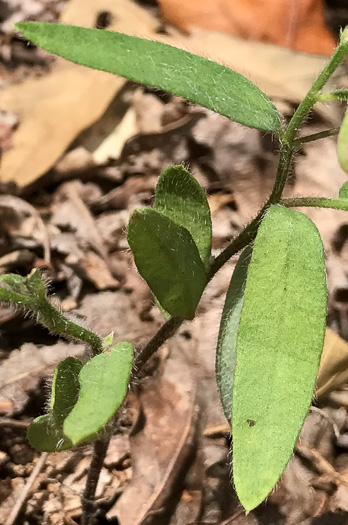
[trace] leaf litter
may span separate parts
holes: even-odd
[[[34,265],[43,269],[63,309],[104,336],[114,330],[116,342],[128,339],[139,349],[155,332],[163,321],[144,282],[139,278],[124,238],[131,210],[152,204],[158,174],[170,164],[184,162],[208,193],[213,214],[213,250],[215,254],[251,219],[270,191],[275,169],[275,146],[261,133],[243,128],[200,108],[190,107],[182,100],[108,76],[102,77],[47,58],[37,65],[37,50],[29,48],[26,60],[18,58],[18,38],[11,31],[4,48],[17,66],[6,74],[0,97],[0,109],[5,110],[2,165],[1,201],[15,210],[10,213],[2,206],[3,221],[0,233],[0,270],[27,274]],[[278,525],[332,523],[348,512],[347,471],[348,424],[347,329],[348,223],[344,212],[307,210],[323,236],[327,259],[329,309],[326,341],[314,402],[290,463],[268,503],[246,516],[241,512],[230,481],[229,430],[221,408],[214,377],[214,354],[221,310],[235,260],[230,262],[213,280],[200,303],[195,322],[183,326],[150,363],[128,397],[102,469],[98,492],[99,515],[121,523],[186,525],[190,523],[245,524],[274,523]],[[25,429],[29,422],[44,411],[47,389],[56,362],[68,356],[85,357],[84,347],[58,340],[16,313],[1,308],[0,399],[0,521],[6,523],[15,501],[19,499],[39,457],[26,442]],[[244,73],[246,60],[250,76],[290,115],[324,61],[321,57],[312,57],[198,28],[184,36],[167,24],[170,41],[220,60]],[[40,524],[77,523],[81,512],[80,501],[91,453],[90,446],[47,456],[22,504],[21,518]],[[111,28],[157,39],[164,22],[156,17],[156,11],[125,0],[112,1],[70,0],[60,16],[62,21],[92,27],[101,9],[111,14]],[[304,146],[296,164],[289,194],[333,194],[346,178],[337,163],[334,138]],[[310,134],[339,123],[341,109],[331,113],[320,109],[304,131]],[[55,10],[38,0],[25,6],[43,5],[41,12],[27,14],[33,19],[56,21],[63,3]],[[77,99],[80,84],[89,88]],[[48,238],[51,257],[49,261],[44,233]],[[344,72],[334,82],[345,84]],[[94,97],[96,82],[102,96]],[[75,84],[75,96],[67,86]],[[29,74],[36,67],[36,80]],[[42,131],[47,123],[51,132]]]

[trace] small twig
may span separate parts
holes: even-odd
[[[41,454],[41,455],[22,492],[11,512],[5,524],[6,525],[14,525],[18,517],[22,510],[22,509],[28,498],[33,485],[37,477],[41,471],[46,461],[48,455],[47,451]]]

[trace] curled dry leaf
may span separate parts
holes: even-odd
[[[239,0],[217,0],[213,3],[209,0],[187,0],[183,10],[181,0],[159,0],[164,16],[175,25],[185,31],[189,31],[195,26],[233,34],[242,38],[274,43],[293,49],[310,53],[330,55],[335,45],[335,40],[325,25],[323,0],[301,0],[293,3],[286,0],[251,1]]]

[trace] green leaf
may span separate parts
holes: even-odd
[[[183,97],[247,126],[275,132],[281,129],[281,117],[274,105],[260,89],[241,75],[215,62],[165,44],[104,30],[91,29],[47,23],[21,22],[15,26],[25,37],[41,47],[76,63],[122,76],[139,83],[149,85]]]
[[[327,94],[327,95],[331,97],[331,100],[337,100],[344,101],[348,101],[348,89],[339,89],[341,90],[336,90]],[[325,96],[325,92],[323,95]]]
[[[339,191],[339,197],[343,199],[348,199],[348,181],[342,185],[342,186]]]
[[[99,432],[113,416],[125,398],[132,365],[133,353],[133,345],[128,342],[120,342],[114,346],[89,360],[82,369],[79,376],[80,386],[80,391],[78,400],[74,407],[65,420],[63,426],[64,434],[71,440],[74,445],[89,439]]]
[[[114,336],[114,332],[112,331],[111,333],[106,336],[103,340],[103,344],[102,342],[103,348],[104,350],[109,348],[112,344]]]
[[[20,275],[16,274],[5,274],[0,277],[0,281],[7,285],[8,289],[16,293],[19,293],[27,297],[31,297],[37,299],[41,299],[45,298],[46,293],[45,286],[40,273],[36,268],[30,274],[24,277]]]
[[[29,293],[39,299],[45,299],[46,291],[45,284],[40,273],[37,269],[34,269],[28,276],[24,278],[24,281]]]
[[[51,414],[50,413],[45,415],[37,417],[30,425],[27,432],[27,437],[31,446],[37,450],[44,452],[57,452],[71,448],[73,445],[71,441],[65,436],[61,428],[59,428]]]
[[[27,436],[30,443],[33,447],[40,451],[53,452],[64,450],[74,446],[70,439],[65,436],[63,430],[63,422],[74,406],[78,398],[80,386],[78,378],[79,373],[83,366],[82,360],[69,357],[57,366],[53,380],[49,413],[39,417],[34,420],[28,429]]]
[[[298,212],[273,205],[266,214],[257,234],[249,267],[237,340],[236,361],[232,400],[233,469],[234,482],[239,499],[247,511],[253,509],[265,499],[280,477],[290,458],[298,436],[311,403],[323,344],[326,318],[326,287],[324,253],[321,238],[315,226],[308,217]]]
[[[189,231],[197,247],[203,263],[207,267],[211,253],[212,233],[211,215],[209,206],[206,195],[204,191],[194,177],[182,166],[172,166],[164,170],[159,179],[156,189],[154,207],[158,211]]]
[[[83,366],[84,366],[82,361],[76,358],[69,357],[57,366],[53,380],[52,389],[52,393],[50,403],[51,410],[54,417],[58,424],[62,424],[75,405],[78,398],[80,389],[79,374]]]
[[[27,287],[24,280],[25,278],[24,277],[17,274],[5,274],[1,276],[0,277],[0,282],[4,283],[8,288],[10,290],[23,295],[27,295],[28,292]]]
[[[348,174],[348,110],[347,110],[344,117],[338,136],[337,145],[337,150],[338,160],[341,167]]]
[[[193,319],[197,305],[204,289],[206,282],[206,276],[205,269],[194,241],[187,229],[176,224],[170,219],[154,209],[144,208],[135,210],[131,215],[128,230],[128,241],[134,256],[135,262],[140,274],[145,280],[161,305],[170,315],[182,317],[186,319]]]
[[[216,358],[216,371],[218,388],[223,410],[227,420],[231,422],[233,380],[236,360],[236,346],[238,330],[243,303],[245,287],[249,263],[253,249],[249,246],[241,254],[233,273],[227,294],[225,303],[221,319]]]

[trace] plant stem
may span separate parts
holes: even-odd
[[[94,444],[92,460],[88,470],[86,485],[82,497],[82,514],[81,525],[93,525],[95,512],[95,496],[98,482],[103,463],[106,456],[111,436],[110,435],[105,439],[98,439]]]
[[[296,140],[297,131],[313,106],[318,100],[318,94],[344,57],[348,50],[348,33],[343,32],[340,44],[337,48],[326,67],[320,74],[305,98],[295,112],[286,130],[279,135],[280,144],[279,163],[276,178],[272,192],[267,202],[255,218],[228,247],[219,254],[208,269],[207,284],[221,267],[235,254],[249,244],[255,239],[262,218],[269,207],[279,202],[290,171],[294,152],[300,142]],[[92,463],[88,475],[87,486],[84,494],[85,502],[82,525],[92,525],[94,507],[92,502],[108,444],[100,444],[96,441]],[[166,321],[151,340],[136,356],[133,367],[133,377],[137,376],[144,365],[148,360],[162,345],[168,339],[176,332],[183,322],[182,318],[174,317]],[[289,202],[291,198],[282,202]]]
[[[173,335],[183,323],[184,319],[177,317],[172,317],[167,321],[165,322],[154,336],[143,349],[139,352],[135,358],[133,365],[133,376],[136,376],[137,374],[143,366],[157,350],[161,347],[163,343]]]
[[[327,64],[319,75],[306,96],[300,104],[294,114],[283,136],[283,141],[293,145],[296,134],[303,121],[306,117],[314,104],[321,98],[318,95],[323,87],[332,75],[344,58],[348,51],[348,34],[345,29],[341,36],[341,41]]]
[[[66,317],[47,300],[42,304],[42,308],[38,314],[38,321],[49,329],[50,332],[80,340],[88,344],[92,348],[93,355],[99,354],[102,350],[102,339],[97,334],[73,322]]]
[[[301,137],[295,139],[294,142],[296,146],[297,147],[302,145],[303,144],[311,142],[322,139],[327,137],[334,136],[338,134],[340,130],[340,128],[335,128],[331,129]]]
[[[261,220],[269,207],[279,201],[287,179],[290,170],[294,149],[295,148],[286,144],[281,144],[280,151],[280,155],[277,174],[274,186],[271,194],[267,202],[262,208],[252,222],[242,231],[240,235],[217,256],[211,265],[208,272],[207,282],[209,282],[212,278],[230,258],[249,244],[255,239]]]
[[[98,335],[87,329],[73,322],[66,317],[45,297],[43,298],[25,295],[21,293],[15,292],[6,288],[0,287],[0,301],[4,302],[7,304],[14,305],[27,312],[31,312],[39,322],[48,329],[50,333],[68,337],[85,342],[90,346],[94,355],[99,354],[102,350],[102,340]]]
[[[331,199],[327,198],[305,197],[300,197],[296,198],[282,199],[279,204],[289,208],[296,207],[316,207],[347,211],[348,211],[348,199]]]

